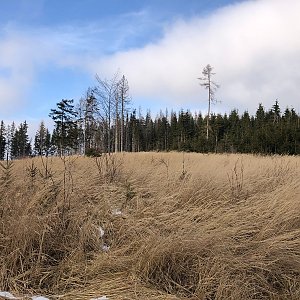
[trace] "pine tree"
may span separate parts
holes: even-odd
[[[48,156],[50,150],[51,144],[51,139],[49,131],[45,126],[44,122],[42,121],[40,124],[38,131],[36,132],[34,144],[34,149],[38,154],[39,155],[44,155]]]
[[[145,122],[144,134],[145,142],[145,151],[152,151],[154,148],[154,141],[155,137],[154,132],[154,125],[153,120],[152,120],[150,111],[148,111],[146,115]]]
[[[279,105],[278,100],[276,100],[274,105],[272,107],[271,111],[273,115],[273,121],[274,123],[278,123],[280,119],[280,109]]]
[[[224,143],[222,143],[225,131],[225,124],[223,116],[220,114],[218,114],[215,118],[214,123],[212,126],[214,134],[215,134],[215,152],[223,152],[225,151],[224,147]]]
[[[254,126],[254,132],[255,134],[253,138],[252,149],[255,152],[261,153],[265,153],[266,147],[266,131],[265,127],[266,123],[266,113],[264,108],[262,104],[260,103],[259,102],[259,106],[256,112]]]
[[[14,133],[12,138],[11,145],[11,158],[14,159],[29,156],[31,153],[31,145],[29,141],[28,132],[27,134],[28,129],[28,125],[26,121],[23,122],[25,123],[21,123],[18,128]]]
[[[248,153],[252,151],[251,146],[253,133],[253,129],[251,119],[249,113],[246,111],[245,111],[240,120],[240,128],[241,132],[240,134],[241,140],[239,144],[239,152],[244,152]]]
[[[230,147],[231,148],[230,150],[231,152],[235,152],[239,151],[240,135],[240,121],[238,111],[235,109],[230,112],[228,120],[230,125],[229,130],[229,140],[231,144]]]
[[[178,122],[177,115],[176,113],[172,111],[171,113],[170,122],[170,138],[171,150],[178,150],[179,148],[179,135]]]
[[[55,123],[55,128],[53,134],[52,141],[57,147],[59,151],[60,155],[64,155],[66,150],[76,150],[78,143],[78,137],[77,122],[76,118],[77,114],[74,109],[73,100],[62,99],[61,101],[57,103],[57,109],[52,109],[49,115]]]
[[[167,110],[165,115],[162,111],[161,111],[159,116],[156,119],[155,123],[155,127],[157,139],[157,150],[168,151],[169,149],[169,139],[170,125],[167,116]]]

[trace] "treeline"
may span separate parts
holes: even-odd
[[[135,109],[129,109],[130,101],[128,80],[123,75],[120,79],[116,76],[110,80],[103,80],[97,77],[97,86],[88,89],[85,96],[76,103],[72,100],[64,99],[57,103],[56,108],[52,109],[49,115],[53,120],[55,125],[52,134],[42,121],[33,141],[28,138],[28,122],[21,123],[17,128],[15,124],[5,125],[2,120],[0,127],[0,159],[14,159],[34,155],[67,155],[71,154],[92,155],[115,152],[164,151],[182,151],[228,153],[292,154],[300,154],[300,117],[294,109],[286,108],[282,111],[277,100],[268,111],[260,103],[255,115],[251,116],[247,111],[241,114],[235,109],[228,114],[210,114],[209,119],[205,116],[187,111],[161,111],[154,119],[149,110],[145,115]]]
[[[32,149],[30,141],[27,133],[28,129],[28,125],[26,121],[20,124],[17,129],[14,122],[10,125],[5,126],[4,122],[2,120],[0,126],[0,160],[7,159],[11,159],[29,156],[32,154]]]
[[[129,116],[127,128],[128,139],[127,151],[181,151],[227,153],[249,153],[272,154],[300,154],[300,116],[292,109],[286,108],[282,114],[277,100],[272,108],[267,112],[260,103],[255,115],[251,117],[247,111],[240,115],[237,110],[232,110],[229,115],[225,114],[211,114],[209,121],[209,134],[207,140],[207,117],[197,114],[193,114],[189,111],[171,112],[170,114],[161,112],[153,121],[149,112],[145,117],[141,115],[137,116],[135,111]]]
[[[59,103],[68,103],[68,112],[77,113],[69,115],[65,112],[57,111],[63,114],[51,134],[42,122],[35,136],[33,145],[31,145],[27,132],[28,126],[26,122],[22,123],[16,128],[15,124],[5,126],[1,121],[0,132],[0,159],[10,158],[14,159],[31,155],[83,154],[92,155],[98,155],[104,152],[113,152],[126,151],[130,152],[147,151],[183,151],[229,153],[291,154],[300,154],[300,116],[292,109],[286,108],[282,114],[277,100],[271,109],[267,110],[260,104],[254,116],[250,116],[247,111],[240,115],[237,110],[232,110],[230,114],[211,114],[208,140],[206,134],[206,118],[199,114],[193,114],[189,111],[171,112],[162,112],[153,119],[149,111],[145,116],[135,110],[125,113],[124,123],[112,121],[111,128],[102,118],[96,119],[81,120],[70,100],[64,100]],[[123,130],[121,130],[121,123],[123,123]],[[65,124],[61,124],[62,119]],[[121,140],[121,131],[123,136]]]

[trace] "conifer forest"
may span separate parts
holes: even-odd
[[[121,152],[166,151],[182,151],[206,153],[244,153],[267,154],[282,154],[295,155],[300,153],[300,115],[294,108],[281,107],[277,99],[271,107],[265,108],[261,102],[257,108],[255,115],[250,115],[247,111],[241,112],[237,109],[232,109],[231,113],[217,114],[210,111],[205,115],[187,110],[174,111],[169,109],[164,109],[154,116],[148,111],[144,114],[140,109],[132,108],[128,82],[124,75],[120,80],[116,77],[110,80],[103,80],[96,75],[97,86],[88,89],[85,96],[76,103],[73,99],[61,99],[49,113],[54,125],[54,129],[51,133],[42,120],[33,140],[28,136],[28,125],[27,120],[20,124],[5,124],[2,120],[0,127],[0,159],[15,159],[28,156],[45,155],[76,154],[96,156],[102,153]]]

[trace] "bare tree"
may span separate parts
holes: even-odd
[[[208,90],[208,113],[206,123],[206,138],[208,141],[209,135],[209,120],[210,116],[211,104],[216,102],[215,95],[217,88],[219,88],[219,85],[213,81],[212,80],[212,76],[216,74],[212,72],[213,68],[209,63],[202,71],[203,77],[198,78],[202,83],[199,84]]]
[[[97,128],[97,124],[99,113],[98,101],[97,100],[92,89],[88,87],[85,97],[80,99],[79,104],[77,110],[79,123],[81,131],[81,148],[82,148],[81,152],[86,155],[86,151],[92,149],[96,147],[95,142],[95,135]]]
[[[116,152],[120,151],[123,152],[124,148],[125,133],[124,135],[125,128],[125,115],[127,107],[130,102],[129,89],[128,81],[124,75],[120,78],[117,72],[110,81],[106,79],[102,79],[96,74],[96,79],[98,84],[93,90],[98,99],[99,111],[99,115],[101,118],[101,123],[105,127],[104,134],[106,142],[106,152],[110,152],[114,150]]]
[[[121,125],[120,144],[120,151],[123,152],[124,142],[124,125],[125,111],[127,106],[130,102],[129,89],[128,80],[126,79],[124,75],[123,75],[119,83],[119,90],[121,106]]]
[[[115,74],[113,78],[109,80],[105,79],[101,79],[97,74],[96,77],[98,84],[94,89],[95,94],[98,96],[98,100],[100,105],[100,114],[103,120],[105,126],[106,138],[107,136],[106,152],[110,153],[112,150],[112,139],[111,135],[112,125],[113,119],[115,115],[115,102],[118,97],[116,97],[118,85],[118,74]]]
[[[115,152],[119,152],[120,139],[119,132],[119,113],[120,115],[119,108],[120,97],[119,94],[119,81],[117,84],[117,88],[115,94],[115,134]]]
[[[15,129],[15,124],[14,121],[11,125],[7,125],[6,132],[6,143],[5,147],[6,159],[7,161],[11,158],[12,144],[13,137],[15,133],[16,127]]]

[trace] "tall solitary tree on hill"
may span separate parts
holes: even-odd
[[[206,123],[206,138],[208,141],[209,135],[209,122],[211,106],[212,103],[216,102],[215,95],[216,90],[220,87],[217,83],[212,80],[212,76],[216,74],[212,72],[213,68],[209,63],[203,70],[202,73],[203,77],[197,78],[201,81],[200,85],[204,87],[204,88],[208,90],[208,113]]]

